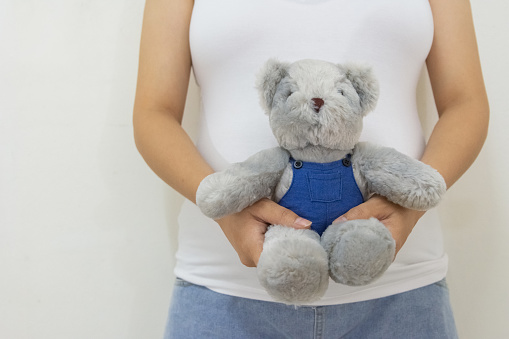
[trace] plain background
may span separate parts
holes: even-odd
[[[0,3],[0,272],[0,338],[98,339],[103,338],[161,338],[171,294],[177,229],[176,216],[182,199],[152,173],[137,152],[133,141],[131,116],[135,90],[143,1],[99,0],[5,0]],[[506,64],[509,59],[509,3],[504,0],[473,0],[472,4],[485,79],[491,106],[491,122],[489,136],[481,155],[471,169],[448,193],[440,208],[450,265],[449,281],[452,301],[461,338],[509,338],[509,291],[509,231],[506,214],[509,203],[509,164],[506,152],[509,126],[507,81],[509,74]],[[418,90],[424,128],[428,134],[436,118],[428,81],[423,77]],[[195,84],[191,82],[185,125],[193,135],[193,122],[198,118],[199,94]]]

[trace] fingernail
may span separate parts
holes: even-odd
[[[300,217],[295,220],[294,224],[300,227],[310,228],[309,227],[311,226],[312,222],[303,218]]]
[[[339,223],[344,222],[348,220],[346,217],[342,216],[340,216],[340,217],[333,221],[333,225],[335,223]]]

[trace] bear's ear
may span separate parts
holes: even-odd
[[[370,66],[355,64],[338,65],[344,72],[347,78],[349,79],[360,98],[361,114],[365,115],[375,108],[379,94],[379,87],[378,82],[371,67]]]
[[[276,91],[278,85],[283,78],[288,75],[288,71],[289,63],[281,62],[275,59],[269,59],[264,65],[257,76],[256,86],[259,92],[260,102],[267,114],[269,114],[272,108],[273,101]]]

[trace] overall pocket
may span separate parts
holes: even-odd
[[[311,172],[307,173],[307,177],[309,186],[310,194],[311,201],[316,202],[332,202],[341,200],[342,186],[341,173],[337,172],[323,173]]]

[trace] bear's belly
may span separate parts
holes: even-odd
[[[345,213],[350,209],[364,202],[363,196],[358,187],[351,167],[341,166],[326,170],[320,170],[312,166],[308,167],[310,163],[304,163],[304,166],[297,168],[290,163],[285,170],[279,183],[276,188],[274,200],[282,206],[291,210],[301,217],[312,221],[311,228],[321,235],[330,224],[338,217]]]

